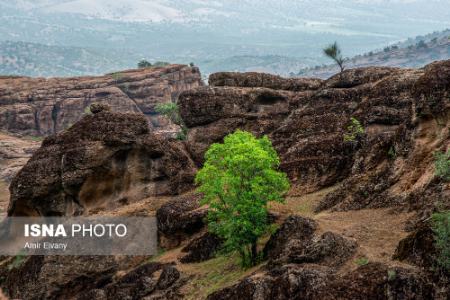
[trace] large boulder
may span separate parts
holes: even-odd
[[[203,157],[205,152],[212,143],[222,141],[223,137],[239,128],[251,131],[259,135],[270,132],[276,128],[283,119],[287,117],[290,111],[290,107],[295,100],[295,94],[291,92],[273,90],[265,88],[243,88],[221,87],[201,87],[181,94],[179,99],[180,113],[182,117],[189,129],[187,141],[187,145],[190,152],[195,161],[200,165],[203,161]]]
[[[201,195],[195,194],[181,196],[165,204],[160,208],[158,209],[156,214],[159,242],[160,246],[164,248],[174,248],[180,245],[184,241],[190,238],[193,234],[197,233],[204,228],[205,224],[204,219],[207,214],[207,208],[201,207],[200,202]]]
[[[312,243],[308,245],[299,251],[293,251],[288,254],[288,262],[299,264],[304,263],[313,263],[331,267],[339,267],[351,258],[356,252],[357,246],[356,242],[346,239],[336,233],[326,232],[318,238],[313,239]]]
[[[279,300],[298,299],[316,299],[319,292],[324,289],[329,281],[333,280],[334,277],[329,268],[315,265],[307,265],[303,266],[295,265],[286,265],[264,273],[259,273],[246,277],[234,285],[215,292],[208,296],[207,300],[223,300],[227,299],[234,300],[271,300],[275,299]]]
[[[113,208],[155,195],[175,195],[192,188],[195,167],[181,143],[164,139],[153,134],[144,115],[135,113],[115,113],[102,109],[95,114],[88,115],[64,132],[46,138],[41,146],[13,180],[10,186],[11,199],[8,211],[9,216],[29,216],[34,215],[57,216],[85,214],[93,210]]]
[[[223,240],[221,238],[214,234],[207,232],[189,242],[189,244],[182,249],[182,252],[188,253],[180,259],[180,262],[185,263],[193,263],[205,261],[213,257],[222,244]]]
[[[436,260],[435,260],[437,252],[435,246],[434,233],[428,224],[423,224],[409,234],[407,237],[400,241],[397,247],[393,258],[398,260],[407,262],[430,270],[431,269],[436,266]]]
[[[263,251],[265,257],[274,260],[285,254],[286,249],[295,244],[296,247],[301,247],[310,244],[317,226],[314,220],[298,216],[289,216],[281,226],[270,238],[266,244]]]
[[[52,299],[68,299],[88,290],[94,289],[98,287],[112,282],[113,277],[119,268],[119,264],[113,257],[107,256],[103,257],[87,256],[31,256],[20,259],[18,257],[7,266],[3,265],[0,270],[2,280],[0,282],[3,289],[8,292],[8,296],[12,299],[25,299],[29,300]]]
[[[381,263],[369,263],[331,282],[318,294],[317,299],[374,299],[378,299],[382,300],[386,299],[435,299],[432,283],[421,273],[402,268],[395,267],[391,268]]]

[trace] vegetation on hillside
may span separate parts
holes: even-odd
[[[180,126],[181,130],[177,137],[178,139],[183,140],[186,138],[187,132],[188,130],[183,120],[180,115],[179,110],[177,103],[171,102],[167,103],[161,103],[156,105],[155,110],[158,113],[165,116],[170,119],[173,123],[179,126]]]
[[[448,211],[446,212],[440,212],[432,214],[432,221],[433,229],[435,240],[436,247],[438,251],[437,260],[438,266],[442,269],[450,272],[450,212]]]
[[[204,194],[203,203],[209,205],[208,222],[208,230],[224,239],[224,249],[229,252],[236,251],[240,254],[242,267],[255,266],[259,260],[259,253],[257,247],[258,239],[269,230],[268,213],[267,205],[269,201],[284,202],[284,194],[289,190],[289,184],[286,174],[278,171],[280,161],[276,152],[267,136],[258,139],[250,133],[238,130],[224,138],[224,143],[213,144],[206,153],[204,167],[197,173],[196,182],[199,186],[199,192]]]
[[[344,138],[344,142],[353,142],[357,140],[357,138],[364,134],[365,131],[363,126],[361,124],[356,118],[352,117],[350,120],[350,124],[347,127],[343,137]]]
[[[436,152],[435,155],[435,171],[436,175],[446,181],[450,181],[450,150],[446,152]]]
[[[335,61],[335,63],[339,66],[341,74],[344,70],[344,59],[342,55],[342,52],[337,42],[334,42],[334,43],[323,49],[324,54],[328,57]]]

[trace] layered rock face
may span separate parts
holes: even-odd
[[[167,140],[152,133],[148,125],[148,121],[144,115],[139,113],[113,113],[100,106],[94,107],[95,114],[86,116],[65,132],[48,137],[44,140],[41,147],[13,180],[10,186],[11,199],[7,215],[16,216],[28,216],[33,215],[56,216],[85,214],[96,209],[107,208],[128,204],[146,197],[158,195],[174,195],[192,188],[193,177],[195,173],[195,167],[181,143]]]
[[[281,167],[303,194],[344,181],[343,186],[324,200],[318,210],[331,208],[344,209],[401,205],[422,205],[426,203],[420,199],[419,194],[432,187],[434,151],[447,149],[448,143],[449,120],[448,115],[449,101],[448,76],[450,61],[436,63],[419,70],[378,67],[348,70],[321,83],[314,79],[310,83],[306,80],[299,92],[286,91],[291,85],[289,78],[283,83],[280,79],[262,75],[223,73],[213,75],[210,81],[215,87],[203,87],[182,93],[179,100],[181,114],[189,128],[187,147],[197,164],[201,165],[204,153],[210,144],[221,141],[224,136],[239,128],[251,131],[257,135],[267,134],[272,141],[281,158]],[[355,117],[364,128],[364,134],[352,141],[343,141],[351,121]],[[448,188],[433,194],[440,199],[448,196]],[[254,88],[257,83],[271,88]]]
[[[154,109],[156,104],[175,101],[181,92],[202,85],[199,68],[180,65],[171,65],[167,67],[123,71],[99,77],[52,78],[0,77],[0,129],[10,132],[38,136],[43,136],[59,132],[69,127],[78,121],[88,110],[91,103],[108,103],[114,112],[141,112],[145,114],[153,127],[163,127],[169,125],[167,121],[156,114]]]

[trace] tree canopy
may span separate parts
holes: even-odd
[[[338,66],[339,66],[341,73],[344,71],[344,58],[343,58],[341,50],[337,42],[334,42],[334,43],[323,49],[324,54],[335,61]]]
[[[255,265],[258,261],[257,241],[269,228],[267,203],[271,201],[284,202],[284,194],[289,190],[289,182],[285,173],[278,171],[280,162],[277,154],[267,136],[258,139],[250,133],[238,130],[224,138],[224,143],[214,143],[206,153],[204,166],[198,173],[196,177],[196,183],[200,185],[198,190],[203,194],[203,203],[209,205],[208,224],[209,231],[216,234],[224,240],[225,250],[239,252],[244,267]]]

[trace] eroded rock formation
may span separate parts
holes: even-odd
[[[98,77],[51,78],[5,77],[0,78],[0,129],[11,132],[36,136],[56,133],[71,126],[81,119],[84,114],[89,112],[89,106],[93,103],[107,103],[116,112],[142,112],[147,116],[152,126],[159,127],[168,125],[168,121],[155,114],[155,104],[176,101],[179,93],[202,85],[201,78],[198,68],[179,65],[171,65],[163,68],[149,68],[123,71]]]
[[[89,211],[129,204],[146,197],[158,195],[174,195],[192,189],[195,167],[181,143],[167,140],[152,133],[148,125],[148,121],[142,113],[115,113],[95,107],[96,113],[87,116],[62,133],[48,137],[44,140],[41,147],[13,180],[10,186],[11,198],[8,214],[12,216],[28,216],[33,215],[56,216],[85,214]]]
[[[370,207],[403,206],[416,207],[426,205],[432,197],[443,199],[449,196],[448,185],[433,181],[433,153],[438,150],[446,150],[449,143],[449,94],[448,73],[450,69],[450,60],[435,63],[421,70],[377,67],[348,70],[321,83],[320,87],[305,84],[305,90],[299,92],[285,91],[283,84],[267,84],[276,89],[253,88],[258,83],[266,82],[262,75],[225,73],[214,75],[210,81],[215,87],[203,87],[182,93],[179,100],[181,113],[189,129],[186,146],[197,164],[201,165],[204,153],[210,144],[220,141],[225,136],[238,128],[248,130],[258,135],[267,134],[272,141],[281,158],[281,167],[300,190],[305,193],[341,182],[340,188],[324,199],[317,209],[322,210],[331,208],[343,210]],[[344,135],[353,116],[364,126],[364,135],[354,141],[344,141]]]

